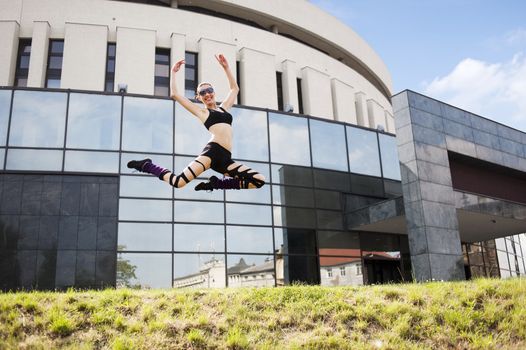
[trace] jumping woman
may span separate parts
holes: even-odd
[[[229,83],[230,90],[227,96],[218,107],[214,90],[211,84],[206,82],[200,83],[196,90],[196,98],[206,107],[197,106],[177,90],[175,75],[185,63],[183,59],[174,64],[171,70],[170,86],[171,90],[171,97],[201,121],[208,130],[212,136],[200,155],[194,160],[178,175],[164,168],[152,163],[151,159],[137,160],[130,161],[127,166],[142,172],[151,174],[177,188],[183,187],[196,178],[203,172],[211,168],[215,171],[225,176],[221,179],[212,175],[207,182],[201,182],[195,187],[196,191],[204,190],[209,191],[216,189],[250,189],[262,187],[265,183],[264,176],[244,165],[233,160],[231,152],[233,143],[232,116],[228,111],[234,105],[239,88],[224,56],[220,54],[215,56],[217,60],[225,72]]]

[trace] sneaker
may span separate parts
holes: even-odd
[[[148,158],[141,160],[132,160],[127,163],[127,167],[131,169],[134,169],[141,172],[145,172],[143,171],[145,164],[153,162],[152,161],[152,160]]]
[[[196,185],[194,189],[196,190],[194,191],[204,191],[202,190],[208,191],[212,191],[215,189],[217,189],[217,187],[215,186],[219,180],[216,176],[211,176],[208,182],[202,182]]]

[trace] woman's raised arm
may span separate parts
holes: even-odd
[[[226,59],[223,54],[220,54],[215,56],[217,60],[224,70],[228,80],[229,84],[230,90],[225,100],[222,101],[221,106],[227,110],[231,108],[235,102],[237,96],[239,91],[239,87]]]
[[[171,70],[170,83],[170,97],[181,104],[184,108],[197,117],[202,120],[205,120],[207,116],[207,111],[202,109],[195,104],[191,101],[185,96],[177,90],[176,80],[175,76],[185,62],[184,60],[180,60],[173,65]]]

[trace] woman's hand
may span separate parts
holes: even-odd
[[[179,71],[182,65],[185,64],[185,60],[184,59],[177,62],[173,65],[171,70],[174,74]]]
[[[224,69],[228,69],[229,67],[228,63],[226,59],[223,54],[218,54],[220,55],[215,55],[215,57],[219,63]]]

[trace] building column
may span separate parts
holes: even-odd
[[[14,82],[14,77],[16,68],[19,38],[19,24],[15,21],[0,21],[0,47],[3,47],[0,51],[0,62],[5,63],[0,66],[0,86],[12,86]]]
[[[283,100],[284,106],[290,105],[295,113],[299,113],[299,103],[297,83],[297,66],[295,62],[290,60],[286,60],[282,62],[282,80]]]
[[[27,87],[44,87],[45,83],[48,53],[50,34],[50,27],[49,23],[45,21],[34,22],[29,65]]]
[[[386,131],[385,118],[385,112],[383,107],[377,102],[373,99],[367,99],[367,111],[369,122],[369,126],[374,129],[377,129],[379,125]]]
[[[351,86],[335,78],[331,79],[332,97],[335,121],[336,120],[349,123],[356,125],[357,123],[355,101],[354,88]]]
[[[386,131],[390,133],[396,133],[395,126],[394,117],[388,110],[384,110],[385,118]]]
[[[115,76],[115,91],[118,91],[118,84],[127,84],[128,88],[127,92],[141,94],[154,95],[155,60],[156,32],[152,30],[140,29],[121,27],[117,27],[116,59]]]
[[[186,45],[186,35],[177,33],[172,33],[171,38],[171,52],[170,50],[171,58],[170,56],[171,65],[175,64],[179,60],[185,59]],[[176,82],[177,90],[183,94],[185,90],[185,69],[181,69],[176,75]]]
[[[213,85],[216,92],[216,100],[221,101],[226,98],[229,91],[229,86],[228,81],[223,69],[217,61],[214,55],[223,54],[227,60],[231,71],[235,80],[236,76],[236,46],[232,44],[209,39],[205,38],[201,38],[198,42],[199,51],[198,52],[198,83],[205,81],[210,83]]]
[[[101,25],[91,25],[71,23],[66,23],[65,32],[63,64],[62,69],[61,84],[61,88],[67,88],[100,91],[104,91],[106,69],[106,65],[108,34],[108,27]]]
[[[310,67],[305,67],[302,69],[303,95],[304,113],[310,115],[330,119],[334,119],[331,91],[331,84],[330,77],[326,74]]]
[[[277,109],[277,88],[276,83],[275,56],[270,54],[248,48],[242,48],[240,51],[240,75],[241,85],[243,89],[242,93],[243,97],[243,104],[251,106],[264,108]]]
[[[413,271],[416,281],[441,280],[464,280],[465,276],[455,201],[455,195],[453,191],[445,138],[439,102],[406,91],[393,97],[393,101],[401,174],[402,187],[410,252]],[[435,114],[420,110],[418,105],[435,104]],[[422,120],[426,121],[427,127],[422,125]],[[419,99],[426,99],[422,103]]]
[[[356,113],[357,125],[366,127],[370,127],[369,123],[368,112],[366,102],[366,96],[364,92],[358,91],[360,92],[355,93],[355,105]]]

